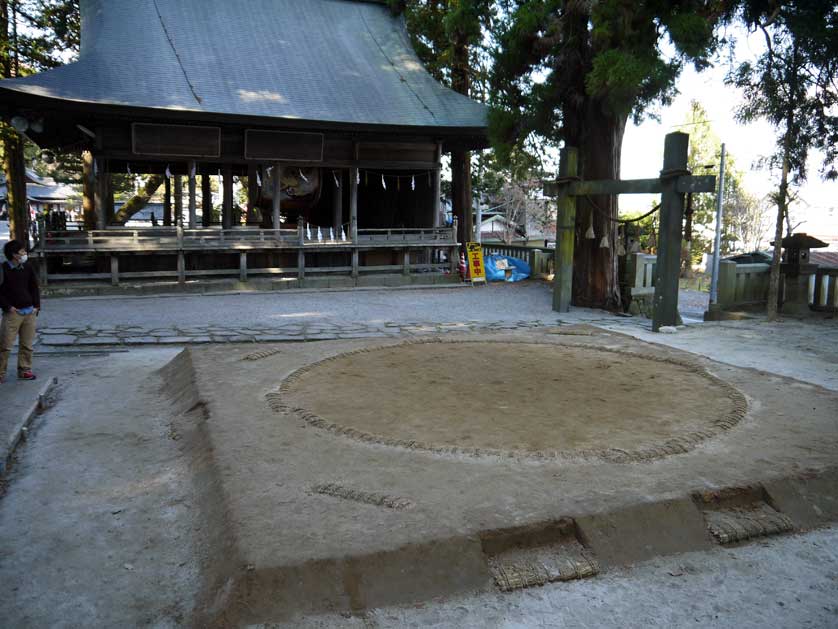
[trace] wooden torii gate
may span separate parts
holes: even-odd
[[[545,182],[544,189],[545,195],[557,198],[557,226],[553,310],[568,313],[571,302],[576,213],[576,197],[589,195],[640,194],[661,193],[660,234],[655,277],[653,331],[658,332],[660,327],[676,325],[678,320],[678,297],[683,218],[686,193],[715,191],[715,175],[692,176],[687,169],[689,135],[681,132],[667,134],[665,139],[663,167],[659,177],[654,179],[581,181],[578,177],[578,151],[570,147],[561,149],[559,175],[555,182]]]

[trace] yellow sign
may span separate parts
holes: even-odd
[[[474,242],[468,242],[466,246],[467,252],[469,271],[472,283],[477,282],[486,282],[484,263],[481,244]]]

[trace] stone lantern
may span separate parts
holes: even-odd
[[[809,285],[810,277],[816,273],[818,266],[809,262],[810,249],[827,247],[828,244],[804,233],[798,233],[782,239],[781,244],[784,250],[783,260],[781,266],[782,280],[782,311],[791,314],[809,314]]]

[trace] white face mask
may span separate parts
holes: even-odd
[[[19,261],[21,265],[22,264],[26,263],[28,259],[28,255],[27,254],[25,254],[21,256]]]

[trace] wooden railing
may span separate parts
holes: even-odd
[[[322,245],[353,247],[357,245],[446,245],[456,244],[452,228],[379,229],[359,230],[357,243],[341,238],[341,234],[321,228],[319,239],[316,225],[294,229],[266,229],[239,227],[229,229],[205,228],[154,227],[141,229],[121,228],[87,231],[53,231],[43,232],[39,245],[42,252],[95,252],[167,250],[222,249],[260,249]]]
[[[362,273],[394,271],[406,276],[416,272],[455,272],[457,263],[455,230],[448,228],[361,230],[357,242],[337,238],[331,233],[317,239],[316,227],[307,230],[302,225],[295,229],[274,230],[242,227],[228,229],[208,228],[157,227],[142,229],[120,227],[89,231],[42,231],[33,257],[40,258],[41,279],[44,284],[49,280],[91,280],[110,279],[115,286],[123,279],[158,278],[175,278],[182,283],[189,277],[220,276],[237,276],[243,281],[254,275],[295,275],[302,281],[308,273],[323,274],[348,273],[356,280]],[[109,258],[110,273],[47,273],[49,258],[69,258],[80,253],[88,256],[100,254]],[[165,270],[126,271],[120,270],[120,259],[134,254],[155,253],[176,257],[176,267]],[[297,266],[263,268],[254,268],[252,264],[253,255],[278,250],[297,253]],[[239,268],[195,268],[193,264],[203,264],[201,255],[204,251],[239,255]],[[321,266],[307,266],[307,252],[314,254],[319,251],[344,252],[351,257],[351,265]],[[398,250],[400,259],[398,264],[362,264],[361,251]]]
[[[456,242],[453,229],[447,227],[443,228],[401,228],[379,229],[358,229],[358,243],[372,243],[452,243]]]

